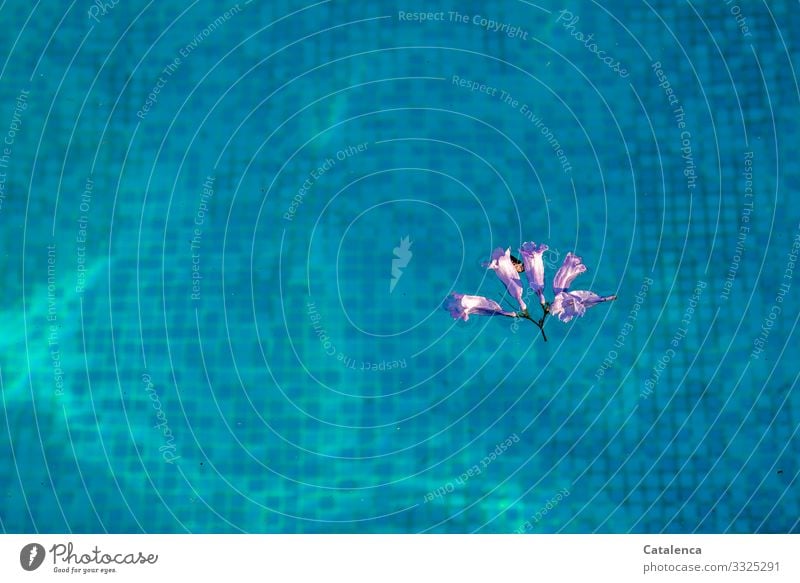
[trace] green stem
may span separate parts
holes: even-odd
[[[540,330],[544,341],[547,342],[547,337],[543,328],[544,322],[548,314],[548,306],[543,305],[543,314],[542,318],[537,321],[533,319],[530,315],[527,310],[519,312],[517,316],[527,319],[536,325]]]
[[[540,329],[544,340],[546,343],[547,338],[543,328],[545,320],[549,313],[549,304],[540,304],[544,313],[538,323]]]

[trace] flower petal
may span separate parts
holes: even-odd
[[[544,266],[542,254],[550,248],[546,244],[542,244],[537,247],[534,242],[524,242],[520,250],[525,267],[525,270],[530,286],[538,296],[541,304],[545,305],[545,300],[543,292],[544,286]]]
[[[601,296],[590,291],[580,290],[570,292],[559,292],[550,306],[549,313],[555,316],[563,322],[568,322],[574,317],[582,317],[587,309],[603,302],[616,300],[617,295]]]
[[[582,262],[582,258],[569,251],[566,256],[562,265],[556,274],[553,280],[553,291],[556,295],[564,291],[568,290],[573,280],[580,274],[586,271],[586,267]]]
[[[466,295],[457,293],[453,293],[447,299],[444,307],[449,311],[454,319],[460,319],[467,321],[470,314],[491,316],[498,315],[516,317],[516,313],[503,310],[501,306],[495,301],[482,296]]]
[[[502,248],[496,248],[492,255],[492,260],[487,265],[488,269],[493,269],[506,287],[510,295],[516,299],[523,311],[528,308],[522,298],[523,292],[522,284],[515,266],[511,260],[509,248],[504,251]]]

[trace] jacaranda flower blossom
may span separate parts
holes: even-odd
[[[568,322],[574,317],[579,317],[584,315],[586,309],[593,306],[606,301],[612,301],[616,299],[617,295],[604,296],[600,296],[590,291],[578,290],[570,292],[561,292],[557,294],[554,300],[550,305],[549,312],[563,322]]]
[[[454,319],[459,319],[468,320],[470,314],[485,315],[500,315],[504,316],[515,317],[516,313],[503,310],[501,306],[495,301],[482,296],[466,295],[454,293],[447,300],[445,308],[449,310]]]
[[[496,315],[529,319],[540,328],[545,342],[547,339],[543,327],[547,315],[553,315],[563,322],[568,322],[574,318],[583,316],[587,309],[601,303],[615,300],[617,295],[601,296],[591,291],[581,290],[569,291],[570,286],[577,276],[587,270],[580,257],[571,252],[567,254],[562,265],[553,278],[552,286],[555,296],[552,302],[548,303],[544,295],[544,264],[542,256],[549,246],[543,244],[537,245],[532,242],[524,242],[520,249],[522,261],[512,257],[509,249],[498,248],[493,251],[491,261],[483,265],[494,270],[510,294],[519,304],[521,311],[506,311],[495,301],[482,296],[476,296],[453,293],[448,299],[445,305],[455,319],[469,320],[469,315]],[[531,316],[523,299],[523,290],[519,274],[525,270],[531,290],[539,297],[543,314],[538,320]]]
[[[537,247],[535,243],[531,242],[525,242],[520,249],[525,271],[531,288],[538,296],[542,305],[546,303],[543,292],[544,288],[544,266],[542,254],[550,248],[546,245],[542,244]]]
[[[516,299],[524,312],[528,308],[522,298],[523,290],[520,278],[517,269],[512,262],[509,248],[504,251],[502,248],[496,248],[492,255],[492,259],[487,265],[488,269],[493,269],[506,287],[510,295]]]
[[[557,272],[553,280],[553,291],[556,295],[569,288],[573,280],[580,274],[586,271],[586,266],[582,264],[582,259],[571,252],[568,252],[562,265]]]

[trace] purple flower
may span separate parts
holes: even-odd
[[[546,303],[543,292],[544,286],[544,266],[542,254],[550,248],[546,244],[542,244],[537,247],[534,242],[525,242],[520,249],[526,273],[530,286],[538,296],[542,305]]]
[[[495,301],[482,296],[475,296],[453,293],[448,299],[445,306],[450,312],[453,318],[467,320],[471,314],[486,315],[499,315],[527,319],[539,328],[545,342],[547,342],[544,326],[547,317],[551,315],[566,323],[577,317],[583,316],[587,309],[601,303],[616,300],[617,295],[601,296],[591,291],[583,290],[569,291],[570,286],[577,276],[587,270],[580,257],[571,252],[567,253],[563,263],[553,278],[552,285],[555,296],[552,302],[547,302],[544,293],[544,267],[543,254],[550,248],[545,244],[537,244],[533,242],[524,242],[519,249],[522,261],[512,258],[510,249],[496,248],[492,254],[491,261],[483,265],[494,270],[510,294],[516,298],[521,308],[520,312],[506,311]],[[542,314],[537,318],[528,313],[527,307],[523,299],[523,287],[519,275],[520,271],[526,271],[529,284],[541,303]]]
[[[523,312],[528,308],[522,298],[523,290],[519,274],[511,259],[509,247],[504,252],[502,248],[496,248],[492,254],[492,261],[487,264],[487,267],[494,270],[500,279],[505,285],[510,295],[516,298]]]
[[[549,309],[549,313],[557,317],[563,322],[568,322],[574,317],[582,317],[587,309],[603,302],[616,300],[617,295],[611,295],[602,297],[590,291],[577,290],[569,292],[562,291],[557,294]]]
[[[556,295],[567,290],[570,286],[573,280],[580,274],[586,271],[586,266],[582,264],[582,259],[571,252],[568,252],[561,267],[559,269],[553,279],[553,291]]]
[[[453,292],[446,302],[445,308],[450,311],[451,315],[454,319],[459,319],[468,320],[470,314],[491,316],[498,315],[516,317],[516,312],[504,311],[498,303],[483,296],[466,295]]]

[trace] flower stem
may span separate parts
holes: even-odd
[[[518,313],[517,317],[528,319],[530,321],[540,329],[542,336],[544,341],[547,342],[547,337],[544,331],[543,324],[544,326],[544,321],[548,314],[547,306],[542,306],[544,312],[542,318],[537,321],[531,317],[527,310]]]
[[[543,337],[544,341],[547,342],[547,338],[543,328],[545,320],[549,313],[549,304],[541,304],[542,310],[543,310],[543,314],[537,325],[539,327]]]

